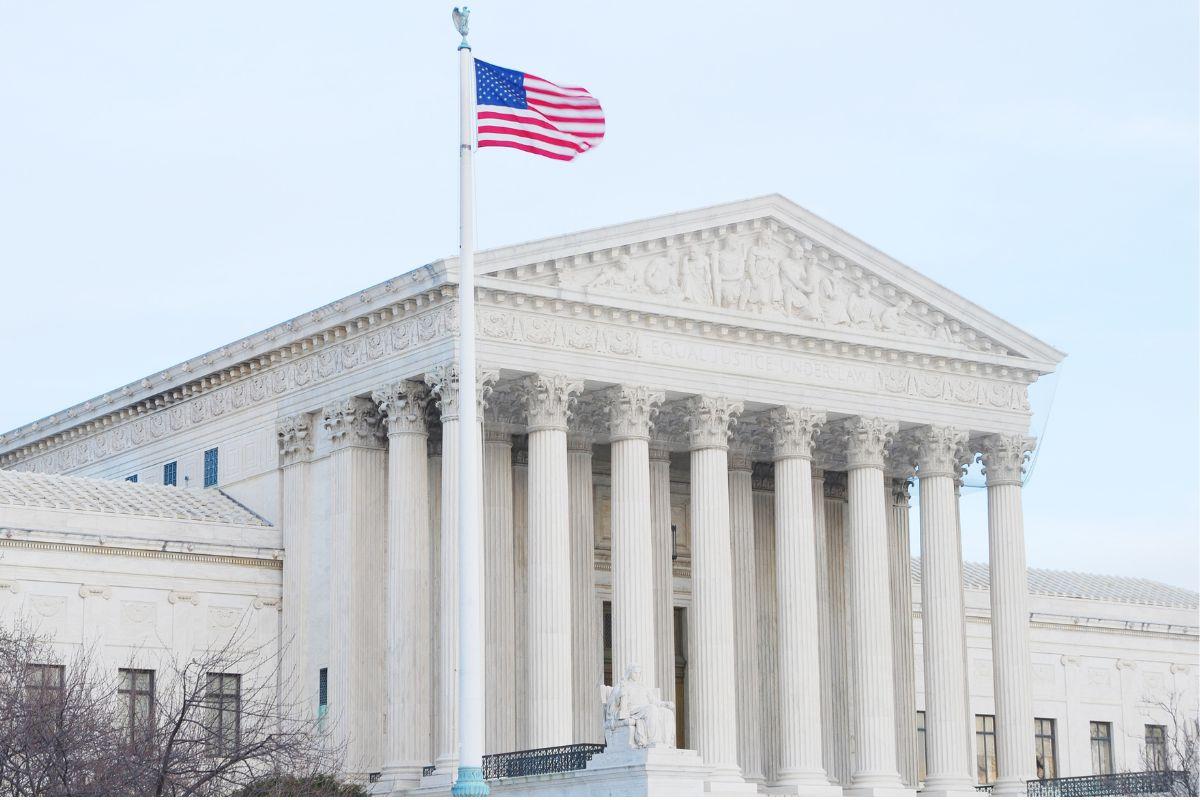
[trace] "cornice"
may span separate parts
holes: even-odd
[[[270,558],[230,555],[202,552],[117,546],[70,541],[49,541],[38,539],[24,539],[10,538],[16,534],[30,535],[41,534],[54,536],[57,532],[27,529],[0,528],[0,548],[65,552],[120,557],[128,557],[208,564],[216,564],[282,570],[283,566],[283,551],[275,551],[278,557]]]

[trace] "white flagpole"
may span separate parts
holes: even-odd
[[[459,365],[459,615],[459,720],[460,754],[457,778],[452,788],[452,796],[487,796],[489,790],[482,773],[484,721],[483,634],[478,482],[480,450],[476,387],[474,257],[474,184],[473,165],[476,125],[475,73],[473,55],[467,39],[469,8],[454,9],[454,23],[463,40],[458,47],[460,66],[460,154]]]

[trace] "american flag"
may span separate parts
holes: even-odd
[[[476,59],[478,147],[508,147],[554,159],[568,161],[600,143],[604,135],[604,114],[599,102],[583,88],[560,86],[533,75],[501,67]]]

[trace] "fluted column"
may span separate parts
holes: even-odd
[[[824,476],[824,517],[817,529],[825,531],[826,574],[829,621],[829,636],[827,640],[830,670],[822,673],[824,685],[823,697],[829,697],[830,716],[823,718],[825,729],[823,752],[827,772],[834,783],[848,788],[853,768],[851,741],[853,736],[852,713],[854,699],[850,682],[851,661],[850,654],[847,531],[847,482],[845,473],[826,472]]]
[[[670,480],[670,450],[652,446],[649,450],[650,510],[654,579],[655,660],[656,668],[655,681],[660,689],[664,700],[675,702],[675,658],[673,593],[674,579],[672,554]],[[674,742],[676,732],[669,731],[670,740]]]
[[[386,468],[385,437],[375,405],[367,398],[353,397],[323,408],[322,421],[330,440],[330,602],[329,710],[335,741],[345,744],[345,771],[358,779],[381,768],[383,735],[384,677],[378,668],[384,658]]]
[[[483,499],[482,518],[484,563],[484,626],[486,662],[485,677],[485,753],[509,752],[516,749],[515,692],[515,585],[512,493],[511,436],[506,430],[485,425]]]
[[[442,421],[442,445],[440,506],[441,510],[437,589],[438,611],[437,652],[437,693],[434,700],[434,765],[443,780],[453,780],[459,757],[458,721],[459,717],[459,530],[458,519],[459,497],[459,402],[458,365],[448,364],[433,367],[425,374],[425,382],[431,387]],[[482,419],[482,403],[495,381],[497,373],[481,371],[477,378],[477,419]],[[480,474],[476,479],[482,483],[482,457],[479,457]]]
[[[760,740],[762,744],[764,780],[772,784],[777,776],[779,748],[778,674],[775,666],[778,661],[777,606],[775,552],[775,519],[773,466],[763,463],[760,473],[752,475],[753,487],[754,536],[756,560],[757,598],[757,647],[761,672],[759,684],[760,694]]]
[[[512,473],[513,493],[513,521],[514,545],[516,638],[515,671],[516,721],[517,749],[528,749],[528,647],[528,453],[524,438],[518,438],[514,444]]]
[[[889,558],[892,602],[894,687],[896,702],[896,730],[898,767],[904,787],[915,789],[918,785],[917,776],[918,745],[916,728],[915,665],[912,601],[908,479],[893,479],[890,487]]]
[[[760,704],[760,663],[758,650],[757,613],[757,581],[755,560],[752,463],[748,453],[730,452],[728,473],[735,638],[735,663],[738,709],[738,756],[744,779],[756,783],[764,782]]]
[[[582,382],[562,375],[539,374],[528,378],[523,385],[529,432],[528,605],[528,675],[529,745],[534,748],[571,744],[573,736],[572,703],[572,626],[567,447],[566,437],[569,408],[575,396],[582,390]]]
[[[898,424],[883,419],[858,417],[847,423],[848,512],[851,632],[856,749],[850,794],[866,795],[894,793],[902,789],[896,759],[891,616],[888,560],[887,517],[883,469],[886,450]]]
[[[987,481],[992,639],[998,778],[993,792],[998,795],[1020,795],[1025,793],[1026,783],[1035,773],[1033,752],[1029,745],[1032,740],[1033,723],[1031,689],[1031,668],[1028,637],[1027,583],[1021,490],[1023,466],[1035,443],[1032,438],[1020,435],[992,435],[983,440],[981,457]]]
[[[568,502],[570,518],[572,639],[573,683],[573,729],[575,742],[603,742],[603,726],[599,690],[603,676],[603,647],[601,639],[599,604],[595,594],[595,554],[592,430],[579,428],[568,434]]]
[[[386,643],[387,710],[384,742],[383,779],[392,791],[416,787],[432,754],[431,724],[432,719],[430,670],[432,630],[431,619],[431,533],[428,524],[428,434],[425,415],[429,397],[427,386],[414,380],[389,383],[373,393],[372,398],[386,417],[388,440],[386,567]]]
[[[954,480],[962,462],[960,454],[966,443],[968,432],[944,426],[931,426],[920,434],[918,441],[918,460],[920,484],[922,627],[925,683],[927,775],[924,790],[931,794],[951,795],[970,792],[974,782],[965,769],[969,758],[962,733],[970,709],[963,704],[966,698],[965,643],[963,636],[962,577],[957,527],[957,502]]]
[[[706,791],[718,793],[743,784],[738,764],[736,687],[727,452],[730,427],[743,409],[743,403],[725,397],[694,397],[687,406],[691,471],[691,517],[693,604],[692,650],[695,703],[690,704],[694,747],[712,771]]]
[[[825,413],[797,406],[773,410],[768,418],[773,431],[775,476],[776,586],[778,614],[779,769],[774,785],[803,795],[841,793],[828,782],[823,762],[819,647],[814,647],[819,635],[815,528],[811,465],[813,438],[825,420]]]
[[[308,512],[310,496],[309,465],[313,450],[313,433],[309,414],[301,413],[282,418],[276,423],[281,472],[280,491],[280,526],[285,552],[283,567],[282,650],[283,657],[281,681],[284,691],[282,699],[286,715],[292,718],[310,718],[316,711],[315,697],[316,677],[308,667],[308,630],[312,535]]]
[[[613,678],[614,684],[634,666],[642,670],[644,680],[657,676],[654,622],[654,578],[650,507],[649,438],[651,421],[665,395],[642,386],[619,386],[604,394],[609,410],[612,474],[611,509]]]

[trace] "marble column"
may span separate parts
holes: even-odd
[[[755,544],[757,589],[757,645],[759,664],[764,666],[759,680],[760,698],[760,739],[762,743],[764,781],[773,783],[777,774],[779,747],[778,676],[774,666],[778,660],[777,609],[775,553],[775,516],[773,466],[761,463],[752,478],[753,484],[754,540]]]
[[[528,658],[526,663],[528,678],[529,747],[536,748],[570,744],[573,738],[572,699],[572,625],[567,443],[566,438],[569,406],[583,387],[582,381],[555,374],[541,374],[528,377],[523,384],[529,431],[528,554]]]
[[[277,421],[277,432],[281,472],[280,489],[280,524],[285,552],[283,567],[282,671],[283,703],[288,717],[295,719],[309,719],[317,711],[317,675],[308,667],[308,644],[307,627],[311,563],[312,533],[309,520],[310,463],[314,442],[310,414],[302,413],[288,416]]]
[[[691,636],[693,693],[697,701],[689,709],[695,748],[712,771],[705,791],[718,794],[737,792],[753,786],[742,781],[737,752],[737,717],[732,575],[727,452],[730,427],[743,409],[743,403],[722,397],[699,396],[686,405],[691,467],[691,504],[690,515],[693,595]]]
[[[387,708],[382,778],[391,791],[418,787],[423,768],[432,756],[431,722],[432,718],[430,669],[432,632],[430,595],[432,587],[431,558],[431,533],[428,523],[428,434],[425,415],[429,398],[427,386],[415,381],[400,381],[387,384],[371,396],[386,417],[388,439],[386,555],[386,663]]]
[[[439,503],[441,509],[437,582],[438,621],[437,640],[437,693],[434,699],[434,765],[437,771],[437,784],[453,781],[459,758],[458,720],[459,716],[459,602],[458,580],[459,528],[458,522],[459,488],[458,452],[459,450],[459,398],[458,365],[449,364],[432,367],[425,375],[425,382],[431,387],[442,421],[442,450]],[[497,378],[496,373],[480,371],[477,381],[478,420],[482,420],[482,403]],[[478,481],[482,485],[482,453]]]
[[[352,397],[323,408],[322,421],[330,441],[330,618],[329,711],[335,742],[345,743],[345,771],[359,779],[381,768],[385,696],[383,675],[377,666],[383,663],[385,630],[386,470],[385,434],[375,404],[367,398]]]
[[[430,605],[431,657],[426,666],[430,675],[430,706],[431,710],[430,729],[431,755],[426,764],[433,763],[432,759],[436,756],[437,700],[441,695],[440,674],[439,666],[441,662],[440,641],[441,612],[436,599],[440,597],[437,585],[441,561],[441,484],[442,468],[441,429],[440,425],[430,429],[427,450],[427,485],[429,497],[428,520],[430,535],[430,549],[429,568],[431,578]]]
[[[654,580],[655,659],[656,669],[655,679],[664,700],[675,702],[675,657],[673,592],[674,582],[671,523],[670,451],[666,448],[651,446],[649,452],[650,509]],[[671,730],[670,739],[675,745],[675,731]]]
[[[513,519],[515,583],[514,604],[516,620],[515,657],[516,738],[517,749],[529,749],[528,730],[528,637],[527,633],[528,609],[528,453],[525,437],[517,437],[514,442],[512,472],[513,494]]]
[[[593,465],[593,430],[578,428],[568,434],[568,504],[570,517],[572,633],[573,691],[573,742],[603,742],[603,719],[599,690],[603,676],[603,648],[600,627],[597,623],[599,603],[595,593],[595,553]]]
[[[768,415],[774,441],[776,587],[778,614],[778,641],[779,765],[774,787],[802,795],[840,794],[840,788],[830,785],[823,765],[820,670],[820,651],[812,644],[818,641],[819,631],[814,503],[811,466],[813,439],[826,417],[825,413],[802,407],[777,408]]]
[[[818,590],[827,600],[822,606],[822,619],[827,618],[828,634],[821,637],[820,644],[822,663],[822,715],[825,732],[823,738],[823,763],[832,782],[845,787],[849,786],[852,769],[852,698],[849,682],[849,615],[846,573],[845,523],[847,514],[847,489],[845,472],[826,472],[820,477],[821,493],[817,493],[817,477],[814,471],[814,525],[818,539]]]
[[[914,789],[918,787],[917,774],[918,745],[916,726],[915,661],[911,570],[908,478],[892,480],[890,490],[889,550],[890,584],[892,599],[894,686],[896,701],[896,729],[898,765],[902,782],[906,788]]]
[[[511,436],[506,429],[485,425],[484,456],[484,477],[482,489],[482,505],[485,643],[487,666],[485,673],[485,753],[511,752],[516,749],[515,692],[515,581],[513,533],[512,448]]]
[[[657,677],[654,620],[654,569],[650,511],[649,438],[651,421],[665,397],[663,393],[640,386],[623,385],[606,392],[603,399],[608,404],[612,475],[611,500],[612,621],[613,685],[632,667],[640,667],[645,682]]]
[[[965,771],[969,756],[964,750],[963,726],[970,713],[966,704],[965,641],[963,637],[962,574],[957,527],[957,498],[954,485],[955,476],[961,471],[961,453],[966,444],[967,431],[944,426],[930,426],[918,435],[918,460],[920,484],[922,627],[925,685],[927,774],[924,792],[939,795],[952,795],[971,792],[974,784],[972,776]]]
[[[894,794],[902,790],[896,760],[892,641],[887,532],[887,505],[883,472],[885,453],[898,424],[879,418],[857,417],[846,423],[847,443],[848,523],[851,641],[853,675],[851,683],[854,696],[855,754],[850,794],[863,795]]]
[[[760,783],[764,781],[760,705],[760,663],[758,650],[757,613],[757,583],[755,558],[752,471],[752,461],[747,453],[732,450],[729,454],[729,469],[728,473],[735,640],[735,667],[738,709],[738,756],[744,779],[749,782]]]
[[[1028,636],[1027,582],[1021,490],[1023,466],[1035,444],[1032,438],[1021,435],[993,435],[983,439],[981,457],[987,482],[991,613],[998,778],[994,790],[995,795],[1024,795],[1027,781],[1035,775],[1034,755],[1030,744],[1033,734],[1031,667]]]

